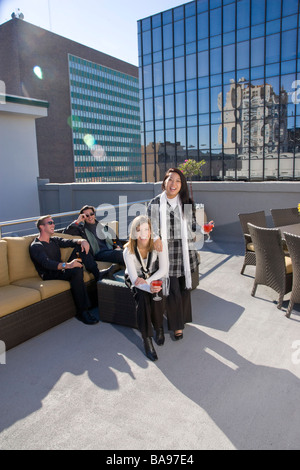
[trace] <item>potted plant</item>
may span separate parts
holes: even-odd
[[[192,177],[198,175],[202,176],[202,168],[205,163],[206,163],[204,159],[198,162],[196,160],[190,159],[186,159],[184,163],[180,164],[178,167],[186,177],[190,184],[191,199],[192,198],[193,199],[192,181]]]

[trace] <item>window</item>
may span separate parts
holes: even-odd
[[[152,52],[151,49],[151,31],[147,31],[142,34],[143,39],[143,53],[144,55],[149,54]]]
[[[176,116],[184,116],[185,114],[185,93],[179,93],[175,95],[176,105]]]
[[[198,33],[197,31],[198,36],[198,40],[204,39],[208,37],[208,13],[206,12],[197,16],[198,28]]]
[[[186,43],[188,43],[196,41],[196,18],[194,17],[189,17],[191,18],[186,18],[185,23],[186,39]]]
[[[247,68],[249,65],[249,41],[245,41],[237,44],[237,68],[240,69]]]
[[[266,64],[272,63],[275,62],[279,62],[280,58],[280,34],[275,34],[266,37]]]
[[[296,43],[297,33],[295,29],[293,30],[287,31],[282,33],[282,58],[283,62],[284,60],[295,59],[296,57]]]
[[[229,32],[234,30],[235,28],[235,3],[231,4],[223,7],[223,33]]]
[[[174,99],[173,95],[168,95],[166,96],[165,97],[165,117],[168,118],[174,118]]]
[[[163,97],[158,97],[154,99],[155,107],[155,119],[162,119],[163,117]]]
[[[254,25],[262,23],[265,21],[265,0],[251,0],[251,24]]]
[[[281,17],[281,0],[267,0],[267,21],[273,20]]]
[[[198,77],[204,77],[208,75],[209,74],[208,63],[208,51],[203,51],[198,54]]]
[[[260,39],[255,39],[251,40],[251,66],[256,66],[265,64],[264,63],[264,38],[258,38]]]
[[[228,45],[230,46],[225,46],[223,49],[223,70],[224,72],[233,71],[235,68],[235,46],[233,45]]]
[[[162,63],[160,62],[153,64],[154,83],[154,86],[157,86],[162,85]]]
[[[186,55],[186,79],[188,80],[196,78],[197,74],[196,73],[196,54]]]
[[[156,52],[161,50],[162,48],[162,41],[161,34],[162,36],[161,28],[158,28],[154,29],[152,34],[153,40],[153,52]]]
[[[200,90],[199,90],[198,94],[199,102],[199,112],[200,114],[209,112],[209,90],[208,88],[204,88]]]
[[[222,58],[221,53],[221,48],[216,48],[218,49],[212,49],[210,54],[211,58],[210,62],[211,68],[211,74],[214,74],[221,73]]]
[[[238,2],[237,3],[237,28],[240,29],[249,26],[250,10],[249,0],[242,0]]]
[[[169,83],[173,82],[173,60],[166,60],[168,61],[164,61],[164,83]]]
[[[298,0],[281,0],[283,1],[282,12],[283,16],[294,15],[298,13]]]
[[[197,92],[195,91],[191,91],[187,93],[187,113],[188,115],[192,115],[197,114]]]
[[[184,64],[184,57],[180,57],[175,59],[175,81],[181,81],[185,79],[184,72],[185,69]]]
[[[172,31],[172,24],[168,24],[163,27],[163,45],[164,49],[167,49],[172,47],[173,46]]]
[[[181,21],[174,22],[174,46],[178,46],[179,45],[184,44],[184,23],[182,19]]]
[[[221,19],[221,8],[216,8],[218,9],[212,10],[210,12],[210,32],[211,36],[217,35],[220,34],[222,26]]]

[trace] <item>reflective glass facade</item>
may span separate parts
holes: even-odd
[[[142,154],[146,181],[160,181],[166,170],[183,162],[187,158],[206,161],[203,171],[203,180],[261,180],[300,179],[300,99],[299,0],[197,0],[138,21]]]
[[[73,133],[73,145],[75,168],[75,182],[108,181],[142,181],[139,96],[138,79],[134,77],[69,54],[70,95],[72,114],[70,121]]]

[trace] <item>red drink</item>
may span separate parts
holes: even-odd
[[[208,222],[203,225],[203,229],[202,233],[206,234],[208,236],[207,240],[204,241],[206,242],[212,242],[212,240],[210,238],[210,232],[213,230],[214,226],[214,221],[209,221],[211,222]]]
[[[155,287],[159,287],[162,286],[163,281],[161,280],[155,280],[150,283]]]
[[[203,229],[204,227],[204,232],[207,233],[209,233],[211,230],[212,232],[213,226],[212,224],[204,224]]]
[[[154,287],[161,287],[163,283],[163,281],[161,280],[155,280],[151,282],[151,285]],[[158,292],[156,292],[156,294],[153,299],[154,301],[158,301],[162,300],[162,298],[158,296]]]
[[[203,226],[203,229],[205,233],[209,233],[214,227],[214,223],[215,222],[211,221],[207,223],[206,222]]]

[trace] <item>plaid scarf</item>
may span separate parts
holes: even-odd
[[[192,288],[190,260],[189,255],[188,236],[187,223],[182,211],[180,200],[178,200],[178,205],[180,217],[181,231],[181,251],[183,259],[183,265],[185,278],[186,288],[191,289]],[[168,243],[167,218],[167,199],[165,191],[160,195],[160,215],[161,237],[164,244],[164,250],[166,246],[167,251],[168,249]],[[175,242],[173,245],[173,249],[176,249],[176,245],[179,246]],[[171,255],[175,256],[178,254],[174,251]],[[169,259],[169,253],[168,256]]]

